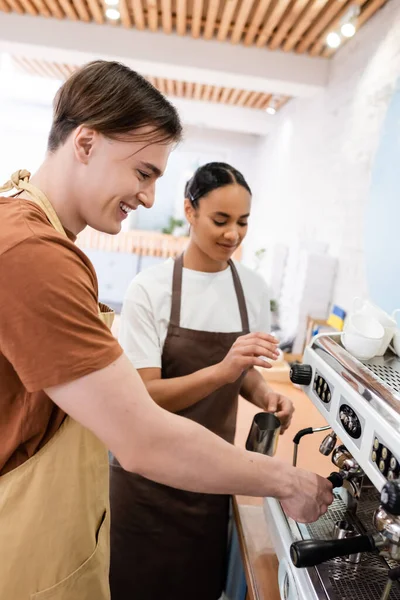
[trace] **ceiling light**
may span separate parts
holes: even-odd
[[[356,28],[354,24],[350,22],[349,22],[342,25],[341,30],[342,35],[347,38],[350,38],[354,36],[356,32]]]
[[[111,20],[118,20],[120,17],[120,11],[114,8],[108,8],[105,13],[107,18]]]
[[[334,49],[339,47],[341,43],[341,38],[339,34],[335,32],[330,32],[332,33],[329,33],[326,39],[327,44],[330,48]]]
[[[274,107],[270,106],[266,108],[266,112],[270,115],[275,115],[276,113],[276,109]]]
[[[105,4],[108,6],[118,6],[119,2],[119,0],[105,0]]]

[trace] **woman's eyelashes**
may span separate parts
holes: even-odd
[[[221,222],[222,221],[217,221],[213,219],[213,223],[217,226],[221,227],[227,224],[228,223],[227,221]],[[238,225],[241,227],[247,227],[248,223],[246,222],[238,222]]]
[[[140,170],[137,171],[141,180],[144,181],[150,178],[151,176],[150,174]]]

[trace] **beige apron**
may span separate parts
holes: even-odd
[[[88,430],[67,416],[60,428],[47,444],[31,458],[20,466],[0,478],[0,600],[109,600],[109,507],[108,454],[104,445]],[[34,202],[40,206],[55,229],[62,234],[66,234],[51,204],[42,192],[29,183],[30,174],[26,171],[18,171],[0,191],[26,191]],[[113,312],[105,306],[106,315],[102,315],[100,305],[99,313],[108,326],[112,326]]]

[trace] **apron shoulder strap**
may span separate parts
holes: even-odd
[[[180,325],[181,304],[182,284],[183,260],[183,253],[177,257],[174,262],[173,274],[172,291],[171,307],[170,320],[170,325],[179,327]]]
[[[0,186],[0,193],[11,191],[15,188],[18,192],[25,191],[30,195],[32,201],[36,203],[44,212],[54,229],[63,235],[68,237],[63,226],[60,221],[56,212],[45,194],[39,189],[32,185],[29,181],[31,175],[29,171],[22,169],[12,174],[9,181],[2,186]],[[110,329],[114,318],[114,311],[105,305],[101,305],[98,309],[99,315],[102,320]]]
[[[12,174],[10,180],[0,187],[0,192],[7,192],[15,189],[19,192],[26,191],[34,202],[42,208],[53,227],[60,233],[66,236],[67,235],[52,205],[44,193],[39,189],[32,185],[29,181],[31,175],[29,171],[22,169]]]
[[[228,263],[231,269],[234,285],[235,290],[238,302],[241,320],[242,326],[242,330],[248,332],[250,331],[248,313],[244,294],[242,285],[234,262],[230,259]]]

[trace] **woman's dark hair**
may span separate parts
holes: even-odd
[[[220,162],[212,162],[204,165],[198,168],[192,177],[187,183],[185,187],[185,197],[189,199],[193,207],[197,208],[200,199],[207,195],[214,190],[232,184],[238,184],[247,190],[251,196],[251,190],[245,179],[241,173],[228,164]]]
[[[143,77],[121,63],[98,60],[90,63],[75,71],[57,92],[53,107],[53,120],[48,142],[48,151],[53,152],[64,143],[72,131],[80,125],[85,125],[111,138],[122,139],[137,129],[149,126],[152,130],[143,137],[143,141],[156,142],[160,143],[180,140],[182,135],[182,126],[177,111],[164,96]]]

